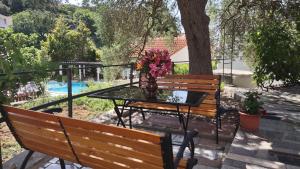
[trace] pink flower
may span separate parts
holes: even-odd
[[[145,55],[141,58],[141,60],[136,63],[139,63],[139,67],[140,66],[144,67],[139,69],[142,71],[145,70],[148,70],[151,75],[155,78],[166,75],[167,73],[171,71],[172,65],[172,64],[169,53],[167,50],[153,49],[149,49],[151,50],[145,51]]]

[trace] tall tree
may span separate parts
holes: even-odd
[[[27,10],[13,15],[13,28],[15,32],[21,32],[28,35],[33,33],[37,33],[42,40],[45,39],[47,33],[53,28],[55,21],[55,15],[47,11],[35,10]]]
[[[185,31],[189,52],[189,61],[190,65],[189,70],[190,74],[212,74],[211,57],[210,43],[209,32],[209,18],[205,12],[205,8],[208,0],[177,0],[178,5],[181,15],[182,19],[181,21]]]

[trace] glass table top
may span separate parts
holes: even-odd
[[[161,103],[192,106],[198,106],[204,99],[207,95],[207,93],[203,92],[190,91],[182,90],[176,90],[158,89],[155,98],[149,98],[146,89],[138,88],[140,87],[126,87],[119,89],[108,91],[95,93],[88,96],[88,97],[106,99],[122,100],[131,101],[137,101],[146,102]]]

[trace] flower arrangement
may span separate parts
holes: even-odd
[[[138,61],[135,68],[143,73],[148,73],[154,78],[160,77],[165,75],[171,71],[172,65],[172,64],[169,53],[167,50],[153,49],[146,51],[144,56]]]

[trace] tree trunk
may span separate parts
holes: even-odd
[[[185,31],[187,42],[189,53],[189,74],[212,74],[211,57],[210,41],[209,34],[209,18],[205,12],[205,7],[207,3],[207,0],[177,0],[177,1],[181,15],[181,21]]]

